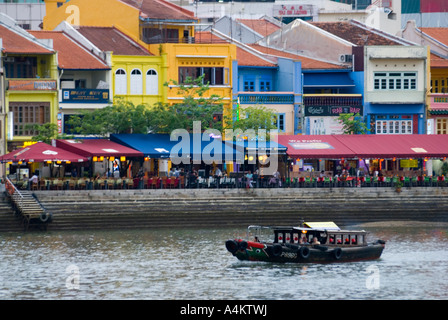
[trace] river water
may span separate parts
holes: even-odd
[[[241,262],[226,251],[224,243],[226,239],[245,235],[245,229],[198,229],[50,232],[0,233],[0,300],[54,299],[59,300],[123,299],[202,300],[286,300],[307,299],[318,300],[357,299],[367,300],[399,299],[414,300],[427,299],[448,299],[448,235],[446,226],[421,224],[416,226],[409,224],[393,226],[386,224],[360,226],[369,232],[369,242],[381,238],[387,241],[382,257],[375,261],[334,264],[278,264],[259,262]]]

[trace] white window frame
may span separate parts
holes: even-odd
[[[375,128],[376,134],[412,134],[413,130],[413,120],[411,119],[395,119],[391,120],[383,119],[381,120],[376,120],[375,124]]]
[[[130,94],[135,95],[139,95],[143,94],[143,79],[141,70],[137,68],[135,68],[131,71],[130,78]]]
[[[127,74],[125,70],[121,68],[120,68],[115,71],[115,94],[120,95],[126,95],[127,93]]]
[[[154,69],[148,69],[146,73],[146,94],[149,95],[158,95],[159,86],[158,85],[158,74],[156,70]]]
[[[374,90],[417,90],[417,72],[413,71],[405,72],[380,72],[376,71],[378,72],[374,72],[373,79],[373,86]]]

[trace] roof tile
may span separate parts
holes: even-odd
[[[341,38],[352,43],[357,46],[376,45],[397,45],[398,43],[394,41],[376,33],[360,27],[354,24],[349,21],[344,21],[342,22],[311,22],[311,24],[317,27]]]
[[[249,28],[253,30],[263,36],[267,36],[276,31],[281,28],[280,27],[269,21],[265,19],[237,19],[237,21],[245,25]]]
[[[421,31],[433,38],[444,44],[448,46],[448,28],[421,28]]]
[[[346,67],[339,65],[325,62],[310,58],[302,56],[271,48],[263,46],[256,44],[250,44],[251,47],[265,54],[283,57],[297,60],[301,60],[303,70],[312,69],[346,69]]]
[[[105,62],[100,60],[100,59],[92,54],[73,39],[61,31],[30,31],[31,34],[40,39],[53,39],[53,47],[58,53],[58,64],[61,69],[110,69]]]
[[[98,27],[82,26],[78,28],[78,32],[80,33],[90,41],[102,51],[112,51],[116,55],[151,55],[149,51],[127,36],[114,27]]]
[[[140,15],[146,18],[162,20],[196,20],[192,12],[181,7],[175,4],[162,0],[120,0],[140,10]]]
[[[2,40],[3,52],[13,54],[53,54],[54,52],[45,48],[45,47],[36,42],[29,39],[15,32],[4,26],[0,26],[0,37]]]

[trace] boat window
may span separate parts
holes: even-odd
[[[292,242],[294,243],[298,243],[299,239],[299,234],[297,233],[293,233]]]

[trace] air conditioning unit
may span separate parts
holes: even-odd
[[[339,57],[339,61],[343,63],[352,62],[353,59],[352,55],[346,54],[341,54]]]

